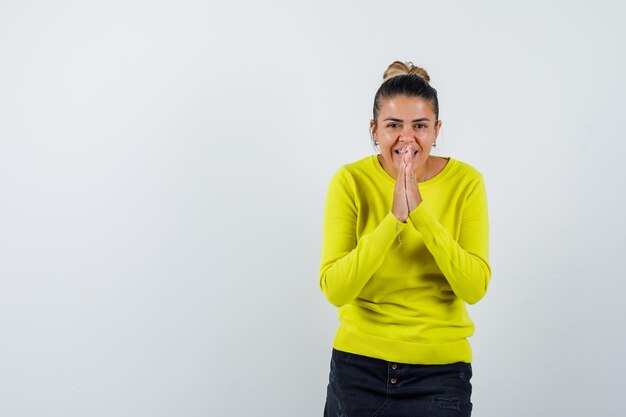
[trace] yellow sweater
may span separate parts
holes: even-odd
[[[330,180],[324,214],[322,249],[319,281],[322,292],[333,305],[337,306],[340,325],[333,343],[335,349],[390,361],[414,364],[444,364],[458,362],[471,362],[472,354],[467,338],[474,333],[474,325],[468,314],[465,303],[474,304],[484,296],[491,276],[491,269],[488,260],[488,223],[486,191],[481,173],[466,163],[450,158],[441,173],[418,185],[423,201],[410,213],[406,223],[399,222],[391,212],[395,181],[381,166],[375,154],[341,167]]]

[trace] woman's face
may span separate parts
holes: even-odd
[[[415,171],[425,164],[430,154],[432,146],[436,139],[441,125],[440,120],[435,123],[435,116],[430,103],[419,97],[396,96],[382,102],[376,123],[370,122],[374,139],[379,143],[381,153],[379,157],[383,166],[393,177],[401,167],[401,152],[407,145],[411,148],[412,161],[412,170]]]

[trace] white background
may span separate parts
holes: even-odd
[[[0,417],[45,416],[322,416],[332,342],[337,325],[336,310],[319,291],[318,277],[324,197],[330,176],[342,165],[374,153],[367,130],[374,96],[387,65],[398,58],[426,67],[439,94],[443,127],[436,154],[466,161],[483,172],[488,188],[493,276],[487,297],[469,309],[478,329],[470,340],[474,350],[474,415],[484,417],[617,415],[624,390],[626,225],[624,218],[624,110],[626,106],[624,3],[617,1],[458,1],[260,2],[152,1],[0,1]]]

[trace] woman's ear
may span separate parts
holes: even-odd
[[[435,125],[435,138],[437,138],[441,127],[442,125],[442,120],[438,120],[436,124]]]
[[[370,132],[373,140],[374,138],[375,140],[374,136],[376,133],[376,125],[374,120],[372,118],[370,121]]]

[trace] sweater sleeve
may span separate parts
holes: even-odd
[[[382,264],[385,256],[398,234],[408,224],[398,221],[390,210],[378,225],[369,233],[361,236],[357,242],[356,229],[358,214],[358,204],[356,198],[356,187],[349,173],[344,170],[339,170],[331,179],[327,193],[324,215],[321,262],[320,268],[319,285],[326,298],[334,305],[340,307],[354,300],[368,281]]]
[[[409,221],[421,234],[427,247],[456,295],[464,301],[470,304],[476,303],[485,295],[492,272],[488,260],[488,242],[489,232],[486,191],[482,175],[468,195],[463,208],[459,238],[457,242],[432,213],[428,201],[422,201],[409,215]]]

